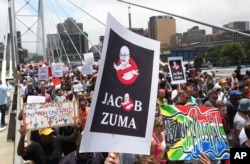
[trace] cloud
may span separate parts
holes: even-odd
[[[137,1],[128,0],[128,1],[152,8],[167,12],[217,26],[221,26],[230,22],[237,21],[249,21],[249,9],[250,1],[246,0],[237,1],[229,0],[212,0],[208,1],[202,0],[177,0],[173,1],[159,0],[155,1],[149,0],[135,0]],[[105,26],[104,26],[70,3],[69,0],[59,0],[61,1],[44,1],[45,15],[45,33],[56,33],[56,24],[64,22],[68,17],[72,17],[78,23],[83,23],[84,31],[88,33],[90,41],[94,44],[98,44],[100,36],[105,34]],[[73,3],[83,10],[87,12],[106,25],[107,12],[111,13],[118,21],[126,27],[129,27],[128,10],[129,5],[115,0],[92,0],[90,1],[70,0]],[[146,29],[150,16],[164,15],[165,14],[131,5],[130,8],[132,19],[132,26],[137,28],[141,27]],[[182,33],[195,26],[199,26],[200,29],[205,29],[207,34],[211,32],[211,28],[175,17],[176,21],[177,32]],[[3,1],[0,1],[1,21],[3,24],[0,28],[0,42],[3,42],[3,36],[6,32],[5,22],[8,22],[7,17],[8,10],[7,2]],[[29,51],[34,52],[36,47],[30,43],[28,44],[23,44],[23,47],[29,49]],[[21,30],[25,34],[25,27],[19,22],[17,22],[17,30]],[[35,13],[31,6],[25,9],[21,12],[28,13]],[[31,18],[26,18],[24,22],[28,24],[32,24],[34,20]],[[29,31],[23,41],[27,39],[31,39],[33,34]],[[16,3],[16,9],[20,8],[24,2]],[[36,31],[36,25],[31,29]],[[33,0],[33,7],[37,6]]]

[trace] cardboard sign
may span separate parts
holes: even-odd
[[[27,103],[45,103],[46,102],[45,97],[45,96],[32,95],[28,95],[30,96],[27,96]]]
[[[93,69],[92,65],[83,65],[82,68],[82,74],[85,75],[93,75]]]
[[[45,66],[43,67],[39,67],[38,70],[38,79],[41,80],[45,80],[49,79],[48,69],[49,68]]]
[[[185,71],[182,60],[182,57],[169,57],[168,60],[168,64],[171,77],[171,84],[175,84],[186,83],[186,78]]]
[[[62,69],[63,72],[67,72],[69,69],[69,67],[63,66]]]
[[[94,92],[94,96],[92,100],[90,112],[87,121],[80,148],[80,152],[115,152],[141,154],[149,154],[154,120],[154,111],[156,103],[158,79],[158,77],[160,42],[143,37],[132,32],[120,24],[110,15],[108,15],[108,20],[104,43],[103,52],[97,78],[96,86]],[[135,147],[131,148],[131,145],[136,145]]]
[[[52,73],[53,77],[63,77],[63,72],[62,65],[59,63],[53,63],[52,66]]]
[[[94,62],[94,57],[93,52],[89,53],[84,53],[84,60],[86,65],[92,65]]]
[[[66,101],[68,102],[63,102],[43,103],[28,103],[24,105],[24,114],[23,125],[25,125],[27,129],[38,129],[48,127],[56,127],[72,125],[77,123],[78,115],[78,111],[77,104],[76,102]]]
[[[229,159],[229,149],[228,142],[223,126],[221,117],[219,112],[217,108],[205,107],[199,106],[175,106],[169,105],[167,106],[162,106],[161,109],[163,117],[163,122],[166,139],[167,147],[169,148],[168,155],[169,160],[198,160],[202,152],[204,152],[208,154],[211,160]]]

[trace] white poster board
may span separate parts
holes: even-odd
[[[45,103],[45,96],[38,96],[36,95],[32,96],[34,95],[29,95],[27,98],[27,103]]]
[[[89,53],[84,53],[84,60],[86,65],[92,65],[94,62],[94,57],[93,52]]]
[[[39,67],[38,70],[38,79],[41,80],[45,80],[49,79],[48,71],[48,67],[46,66],[42,67]]]
[[[69,67],[65,66],[63,66],[62,69],[63,72],[67,72],[69,69]]]
[[[85,75],[93,75],[93,69],[92,65],[83,65],[82,68],[82,74]]]
[[[152,40],[139,35],[132,32],[123,26],[109,14],[108,15],[106,30],[101,62],[99,66],[98,74],[90,111],[85,128],[80,147],[80,152],[113,152],[139,154],[149,154],[155,115],[155,109],[157,93],[159,64],[160,44],[158,41]],[[123,58],[126,58],[126,64],[123,64]],[[115,117],[117,118],[115,122]]]
[[[56,63],[52,64],[52,73],[53,77],[63,77],[63,72],[62,65],[59,63]]]
[[[65,102],[61,102],[43,103],[26,103],[24,106],[23,125],[25,125],[27,129],[38,129],[48,127],[56,127],[72,125],[77,123],[78,116],[78,112],[77,103],[74,101],[75,102],[69,101]]]

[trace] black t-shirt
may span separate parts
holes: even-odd
[[[63,144],[68,143],[72,143],[70,137],[58,136],[56,137],[55,137],[52,143],[47,145],[42,144],[38,142],[34,142],[29,145],[26,149],[27,155],[22,159],[26,160],[31,160],[35,162],[37,164],[54,164],[59,163],[62,157],[63,150],[62,148]]]

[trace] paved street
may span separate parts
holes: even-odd
[[[8,94],[9,97],[10,95],[10,103],[9,110],[7,111],[6,112],[5,122],[8,124],[6,129],[5,130],[0,132],[0,163],[3,164],[22,164],[23,162],[22,157],[21,159],[18,155],[17,157],[16,149],[18,141],[20,137],[19,131],[18,133],[17,130],[20,126],[20,121],[16,120],[14,112],[8,112],[10,111],[11,111],[13,102],[14,88]],[[15,140],[17,141],[15,145]],[[16,101],[20,101],[20,99]],[[16,96],[19,97],[21,96]],[[1,116],[1,112],[0,114]]]
[[[13,162],[14,154],[13,156],[14,150],[14,141],[7,141],[8,127],[4,130],[5,131],[0,132],[0,163],[3,164],[12,164]],[[6,120],[7,124],[9,122],[9,118],[7,115]]]

